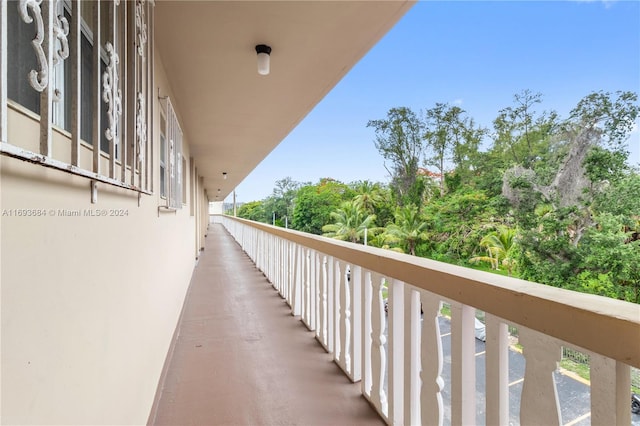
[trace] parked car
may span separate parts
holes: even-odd
[[[476,318],[475,319],[475,338],[484,342],[486,341],[486,329],[485,324]]]
[[[631,397],[631,409],[632,413],[636,414],[640,414],[640,395],[633,393]]]

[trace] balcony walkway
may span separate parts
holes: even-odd
[[[360,393],[358,384],[351,383],[297,317],[292,317],[288,306],[220,224],[211,224],[203,254],[195,270],[185,304],[170,364],[165,366],[166,376],[150,418],[150,423],[158,425],[379,425],[384,423]]]

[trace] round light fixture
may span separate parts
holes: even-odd
[[[270,72],[270,54],[272,50],[270,46],[262,44],[254,46],[257,54],[257,63],[258,73],[261,75],[268,75]]]

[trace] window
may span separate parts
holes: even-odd
[[[182,156],[181,178],[182,178],[182,202],[185,206],[187,203],[187,180],[186,176],[187,166],[187,162],[184,156]]]
[[[176,115],[169,98],[165,98],[166,114],[166,120],[161,113],[161,124],[160,137],[161,141],[160,158],[160,173],[161,195],[163,194],[167,201],[166,207],[175,208],[181,208],[184,200],[183,195],[183,174],[182,137],[183,135]]]
[[[153,23],[154,2],[139,0],[133,1],[103,0],[99,2],[58,0],[54,1],[9,1],[2,12],[6,14],[7,25],[0,30],[7,39],[7,74],[0,76],[0,84],[7,87],[7,97],[13,106],[18,104],[24,109],[12,108],[20,113],[27,109],[41,116],[40,152],[31,152],[20,146],[20,140],[0,144],[0,153],[30,161],[37,155],[38,163],[117,186],[147,193],[152,186],[150,153],[152,149],[146,141],[152,137],[150,122],[153,111],[152,40],[147,37]],[[71,154],[66,150],[57,150],[63,158],[53,158],[52,126],[60,127],[71,133]],[[93,165],[83,164],[80,170],[80,140],[93,146]],[[100,152],[108,154],[109,162],[106,170]],[[53,43],[52,51],[47,52],[43,49],[49,41]],[[73,119],[72,111],[78,111],[78,120]],[[43,99],[51,108],[42,108]],[[74,46],[78,46],[77,52],[71,57]]]
[[[167,192],[167,174],[166,159],[167,154],[166,131],[166,120],[163,114],[161,114],[160,123],[160,193],[161,197],[166,198]]]

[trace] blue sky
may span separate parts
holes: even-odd
[[[520,1],[423,1],[415,5],[391,31],[378,43],[283,141],[237,188],[237,200],[244,202],[263,199],[271,194],[276,180],[289,176],[296,181],[316,183],[321,177],[330,177],[348,183],[356,180],[389,181],[382,158],[375,147],[373,130],[365,126],[369,120],[384,118],[391,107],[408,106],[416,112],[433,107],[436,102],[458,104],[479,124],[490,127],[499,110],[512,105],[513,95],[525,89],[542,93],[543,101],[538,110],[555,110],[564,118],[580,99],[593,91],[640,90],[640,1]],[[640,133],[637,127],[629,141],[632,164],[640,164]]]

